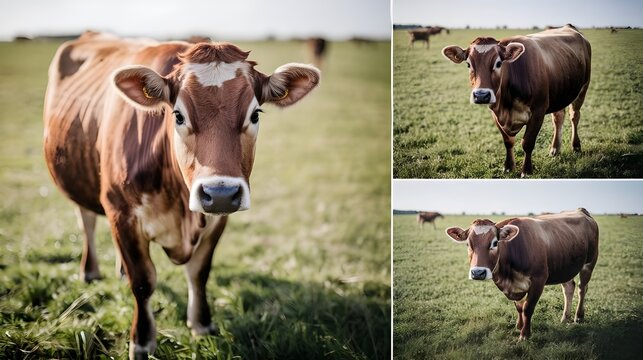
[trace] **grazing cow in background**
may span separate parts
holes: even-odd
[[[426,44],[426,48],[429,48],[430,35],[436,35],[441,33],[444,29],[448,35],[450,32],[448,29],[437,26],[433,27],[428,27],[410,30],[408,31],[410,38],[410,42],[408,46],[413,47],[415,41],[424,41]]]
[[[502,135],[506,149],[505,172],[513,171],[515,167],[513,149],[517,133],[526,125],[526,129],[522,142],[525,158],[522,168],[522,177],[533,173],[532,152],[545,115],[551,113],[554,130],[550,153],[553,157],[560,152],[564,110],[570,104],[570,115],[572,126],[572,146],[574,151],[581,151],[581,146],[577,128],[580,117],[580,109],[583,104],[590,80],[591,66],[591,45],[576,28],[569,24],[563,27],[525,36],[515,36],[498,41],[489,37],[480,37],[475,39],[466,50],[454,45],[446,47],[441,51],[445,57],[455,63],[466,62],[470,70],[471,92],[471,102],[475,104],[488,104],[497,127]]]
[[[323,38],[316,37],[318,38],[310,38],[307,42],[309,48],[314,60],[314,64],[319,67],[321,67],[324,58],[327,52],[327,41]]]
[[[100,278],[94,240],[94,226],[97,213],[107,215],[135,300],[135,308],[130,337],[130,358],[145,358],[156,349],[156,328],[150,298],[156,286],[156,272],[150,256],[149,242],[159,243],[174,264],[185,264],[188,283],[187,324],[196,336],[216,332],[205,295],[214,249],[226,225],[227,214],[250,208],[249,180],[253,165],[261,105],[268,102],[282,107],[294,104],[309,93],[319,82],[320,72],[310,65],[285,64],[268,77],[254,69],[255,63],[247,60],[248,53],[229,43],[159,42],[123,39],[101,33],[87,33],[77,39],[67,42],[59,48],[51,64],[44,111],[44,147],[46,162],[55,183],[78,206],[85,234],[81,274],[85,282]]]
[[[442,218],[444,217],[439,213],[437,212],[419,212],[417,216],[417,220],[421,227],[422,229],[425,222],[427,222],[432,223],[434,227],[436,230],[435,219],[439,217]]]
[[[597,261],[599,232],[598,225],[585,209],[535,217],[512,218],[496,223],[486,219],[476,219],[468,229],[453,227],[446,229],[447,235],[456,242],[468,245],[470,267],[469,278],[473,280],[486,280],[491,279],[507,298],[514,301],[518,314],[516,326],[520,331],[520,339],[528,338],[531,333],[531,319],[536,305],[543,291],[545,285],[562,284],[564,296],[564,311],[561,321],[565,322],[570,320],[570,311],[575,286],[574,277],[580,273],[579,292],[579,301],[575,315],[575,322],[583,321],[584,314],[584,303],[588,284]]]

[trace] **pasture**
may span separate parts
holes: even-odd
[[[513,35],[533,33],[538,30],[506,30],[454,29],[450,35],[443,34],[432,36],[429,50],[417,43],[410,49],[407,31],[393,31],[393,72],[394,124],[393,128],[394,178],[519,178],[524,155],[520,142],[524,133],[524,129],[516,136],[516,171],[506,174],[502,171],[505,154],[502,138],[487,107],[469,103],[470,89],[468,70],[465,64],[453,64],[441,55],[442,48],[449,45],[468,46],[477,36],[492,36],[498,39]],[[533,153],[534,178],[639,178],[643,176],[643,30],[623,30],[611,35],[609,30],[580,29],[592,45],[592,70],[590,87],[581,111],[579,131],[582,147],[581,155],[573,153],[570,146],[571,125],[566,111],[561,153],[556,157],[548,156],[553,130],[551,115],[546,116]]]
[[[192,339],[186,325],[187,289],[183,267],[172,265],[158,244],[151,245],[159,282],[151,301],[159,332],[156,359],[274,359],[293,358],[390,359],[390,46],[388,41],[360,45],[349,42],[332,42],[323,68],[321,86],[298,106],[283,110],[265,105],[252,180],[252,210],[232,215],[216,251],[208,287],[209,302],[221,336]],[[0,235],[0,358],[28,359],[47,358],[126,358],[133,301],[127,282],[117,278],[114,271],[115,254],[107,222],[101,217],[97,225],[97,243],[103,280],[86,285],[77,278],[82,243],[72,204],[55,187],[48,174],[42,154],[42,107],[47,78],[47,67],[59,43],[27,42],[0,44]],[[311,62],[303,42],[237,42],[243,50],[253,50],[249,58],[259,62],[257,69],[267,74],[286,62]]]
[[[468,281],[469,266],[466,247],[450,240],[444,232],[447,227],[456,226],[467,227],[475,218],[488,218],[497,221],[511,216],[496,216],[448,215],[436,221],[437,230],[430,226],[420,229],[413,215],[394,215],[394,297],[394,359],[638,359],[643,349],[641,341],[643,322],[643,251],[640,234],[643,229],[643,217],[594,216],[600,228],[599,259],[588,286],[585,308],[585,322],[580,324],[560,324],[563,307],[563,294],[560,285],[547,286],[536,307],[532,321],[532,337],[526,341],[518,341],[519,331],[515,329],[516,313],[514,305],[500,292],[492,281]],[[573,302],[574,312],[579,298],[576,291]]]

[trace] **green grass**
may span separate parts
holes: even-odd
[[[517,170],[508,174],[503,173],[505,151],[501,135],[495,126],[487,106],[477,106],[469,103],[470,86],[466,66],[453,64],[441,55],[441,48],[450,45],[465,47],[478,36],[493,36],[499,39],[506,36],[534,32],[525,30],[453,30],[449,36],[444,34],[431,37],[430,50],[416,44],[413,49],[408,47],[408,34],[404,31],[395,31],[393,44],[394,102],[394,178],[519,178],[524,155],[520,142],[525,130],[518,135],[515,149]],[[639,178],[643,176],[643,30],[626,30],[611,35],[609,30],[582,30],[592,46],[592,79],[582,111],[579,128],[582,150],[581,155],[572,153],[570,142],[571,127],[566,113],[561,153],[556,157],[549,157],[549,148],[553,131],[550,114],[546,116],[533,153],[534,178]]]
[[[585,322],[581,324],[562,324],[563,295],[560,285],[546,287],[534,313],[532,325],[532,337],[527,341],[518,342],[519,331],[515,329],[516,311],[514,305],[497,288],[492,282],[477,282],[468,280],[467,273],[469,267],[466,247],[455,243],[446,236],[444,229],[451,226],[467,227],[475,218],[489,218],[496,221],[509,216],[447,216],[436,221],[437,229],[427,226],[421,231],[413,215],[394,215],[394,359],[401,359],[638,359],[643,349],[641,341],[643,325],[643,251],[640,234],[643,230],[643,217],[594,216],[600,227],[599,259],[588,286],[585,311]],[[578,299],[577,291],[573,299],[574,312]]]
[[[390,355],[390,47],[388,43],[359,46],[346,42],[330,43],[320,88],[302,103],[290,109],[265,108],[252,178],[253,209],[232,216],[215,254],[208,290],[214,321],[221,329],[221,336],[192,339],[185,324],[187,293],[183,268],[171,264],[159,246],[152,245],[152,255],[158,272],[158,286],[151,300],[159,329],[157,359],[220,359],[309,358],[388,359]],[[103,218],[96,226],[100,263],[105,280],[87,285],[78,280],[79,260],[82,243],[71,203],[52,185],[42,157],[42,108],[48,64],[58,43],[0,43],[0,229],[0,358],[126,358],[133,301],[127,283],[117,279],[113,272],[114,252],[107,223]],[[244,49],[253,50],[250,58],[259,62],[258,70],[269,73],[282,64],[293,61],[308,62],[303,42],[257,42],[238,44]]]

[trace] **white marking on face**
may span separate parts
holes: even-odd
[[[250,118],[254,112],[256,110],[259,108],[259,104],[255,96],[253,98],[247,109],[245,118],[243,126],[243,131],[247,134],[251,135],[254,139],[257,137],[259,129],[259,122],[253,124],[250,120]]]
[[[492,225],[478,225],[473,227],[473,231],[476,235],[480,235],[488,232],[496,228]]]
[[[242,192],[240,206],[237,211],[249,210],[250,206],[250,194],[249,187],[245,180],[245,179],[237,177],[219,176],[211,176],[209,177],[204,177],[195,179],[190,190],[189,207],[191,211],[205,213],[199,198],[199,191],[203,185],[214,186],[240,186]]]
[[[479,53],[482,54],[487,52],[493,49],[496,45],[497,44],[485,44],[483,45],[474,45],[473,49]]]
[[[475,270],[485,270],[486,273],[485,276],[484,280],[488,280],[492,279],[492,272],[489,268],[485,267],[481,267],[475,266],[473,267],[471,267],[469,271],[469,279],[472,280],[473,280],[472,275],[472,271]]]
[[[150,240],[155,242],[166,248],[172,248],[180,245],[182,238],[180,220],[178,215],[171,211],[167,211],[163,212],[158,210],[163,208],[162,200],[147,194],[143,194],[141,200],[141,205],[134,208],[133,212],[137,219],[138,224],[142,234]]]
[[[220,62],[200,63],[189,63],[184,67],[186,74],[194,74],[201,85],[206,86],[214,86],[219,87],[226,81],[233,79],[237,76],[237,70],[241,69],[245,72],[247,70],[248,64],[244,62],[239,61],[231,63]]]

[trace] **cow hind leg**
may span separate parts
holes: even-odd
[[[579,301],[576,312],[575,318],[575,322],[579,323],[584,320],[584,304],[588,286],[593,270],[593,264],[585,264],[579,274],[580,278],[578,290],[579,294]]]
[[[523,308],[524,302],[514,301],[514,304],[518,313],[516,324],[516,328],[519,330],[522,330],[523,326]]]
[[[218,330],[212,322],[210,309],[207,302],[206,291],[206,287],[209,276],[214,249],[225,227],[227,221],[227,217],[222,217],[216,224],[212,233],[204,234],[199,240],[190,259],[186,264],[185,269],[188,286],[188,296],[187,325],[191,330],[193,336],[205,335],[218,333]]]
[[[575,285],[574,279],[570,281],[562,284],[561,283],[564,296],[564,308],[563,315],[560,322],[570,322],[571,318],[571,308]]]
[[[564,110],[552,113],[552,122],[554,127],[554,131],[550,151],[550,156],[555,156],[559,154],[562,141],[562,132],[564,120]]]
[[[87,283],[101,278],[95,243],[95,236],[96,214],[88,210],[81,207],[78,207],[76,212],[79,226],[84,233],[83,246],[80,268],[80,277]]]
[[[580,140],[578,134],[578,125],[581,115],[580,110],[584,102],[585,97],[588,87],[589,83],[587,83],[581,90],[578,97],[572,103],[570,107],[570,119],[572,127],[572,132],[571,137],[572,147],[573,151],[577,152],[581,152],[581,145]]]

